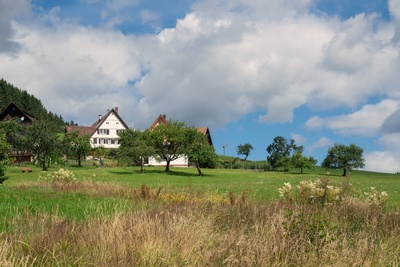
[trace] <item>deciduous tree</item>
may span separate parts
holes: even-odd
[[[184,123],[175,121],[176,122],[170,122],[165,125],[161,124],[149,130],[147,130],[149,138],[150,144],[154,147],[155,151],[159,158],[166,161],[166,167],[165,171],[170,173],[170,163],[175,160],[181,156],[185,155],[186,133],[186,127]]]
[[[290,165],[295,168],[300,168],[301,172],[302,173],[303,173],[303,169],[313,169],[317,163],[317,161],[313,156],[307,157],[301,154],[303,153],[298,152],[298,153],[293,154],[290,160]]]
[[[155,155],[155,149],[151,146],[149,142],[148,137],[149,132],[142,132],[138,130],[127,129],[119,134],[119,142],[120,146],[118,150],[117,157],[118,163],[125,165],[139,165],[141,169],[141,173],[145,172],[143,168],[145,158]]]
[[[267,160],[272,169],[272,170],[276,170],[281,167],[284,167],[285,171],[289,169],[290,159],[292,154],[297,153],[302,153],[304,148],[295,144],[295,139],[290,139],[288,143],[287,139],[281,136],[274,137],[273,143],[268,146],[266,150],[270,154],[267,156]]]
[[[80,135],[78,131],[72,131],[74,132],[69,132],[65,134],[63,142],[67,157],[78,160],[78,166],[81,166],[82,159],[85,159],[91,149],[90,141],[90,137],[87,135]]]
[[[7,142],[6,137],[7,136],[3,133],[0,133],[0,178],[4,176],[5,174],[6,167],[9,163],[9,159],[8,154],[10,151],[11,145]]]
[[[343,144],[339,144],[335,143],[333,146],[328,149],[327,155],[322,164],[322,167],[329,168],[343,168],[343,176],[347,176],[347,170],[351,170],[355,168],[360,168],[364,167],[363,149],[355,144],[351,144],[347,146]]]
[[[46,164],[52,157],[56,157],[60,155],[61,147],[61,143],[57,136],[58,125],[46,120],[41,121],[37,120],[27,129],[27,141],[30,148],[36,154],[39,161],[41,161],[43,171],[47,170],[47,166]]]
[[[239,155],[243,155],[245,156],[244,160],[246,161],[246,160],[250,154],[251,150],[253,150],[253,146],[251,144],[247,143],[243,144],[245,145],[239,145],[237,148],[237,154]]]
[[[185,148],[187,156],[188,156],[189,162],[194,163],[197,169],[199,177],[203,175],[201,168],[202,166],[213,167],[218,158],[213,146],[210,145],[208,141],[206,136],[198,131],[197,129],[193,128],[187,128],[186,133],[186,144]]]

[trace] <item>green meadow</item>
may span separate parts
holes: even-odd
[[[195,168],[174,168],[167,174],[161,167],[146,167],[143,175],[137,167],[124,167],[100,168],[88,162],[84,167],[68,166],[64,168],[75,174],[76,180],[67,182],[45,182],[39,178],[45,175],[38,167],[29,165],[33,172],[23,174],[18,166],[10,166],[7,170],[7,179],[0,187],[0,266],[334,266],[397,266],[400,262],[400,242],[397,237],[400,233],[400,175],[368,172],[353,170],[346,179],[341,176],[343,170],[329,170],[329,174],[322,168],[307,170],[302,174],[297,170],[282,172],[236,169],[203,169],[204,176],[198,176]],[[280,198],[278,189],[290,182],[294,191],[301,181],[313,182],[318,179],[328,181],[331,185],[350,189],[348,194],[341,196],[340,202],[325,204],[303,202],[293,191],[293,197],[288,202]],[[387,201],[381,205],[369,202],[366,193],[371,192],[371,187],[388,195]],[[47,173],[58,171],[61,166],[52,166]]]

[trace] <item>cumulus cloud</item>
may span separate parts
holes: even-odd
[[[30,10],[29,6],[29,2],[26,0],[18,0],[12,1],[4,0],[0,0],[0,53],[15,53],[19,48],[19,44],[14,40],[15,34],[13,27],[13,20],[15,17],[24,16],[28,15]]]
[[[377,133],[381,127],[383,122],[395,111],[399,108],[399,104],[397,101],[386,99],[376,104],[372,104],[364,105],[361,109],[349,114],[333,117],[325,119],[327,127],[336,131],[341,134],[348,135],[354,135],[371,136]]]
[[[325,124],[325,123],[324,119],[318,116],[313,116],[307,120],[305,124],[306,128],[311,129],[317,129],[322,128]]]
[[[311,147],[312,149],[312,150],[320,148],[327,148],[335,143],[330,139],[326,137],[321,137],[321,138],[317,140],[317,141],[313,143]]]
[[[299,145],[305,144],[307,140],[305,137],[300,134],[295,133],[291,133],[291,139],[295,140],[295,142]]]
[[[92,105],[105,106],[111,100],[125,110],[142,116],[129,116],[129,123],[146,127],[145,123],[163,112],[172,118],[192,124],[216,126],[234,121],[252,112],[262,112],[259,122],[280,123],[295,121],[294,110],[305,105],[318,109],[357,108],[366,103],[370,97],[378,95],[390,97],[396,102],[400,97],[396,86],[400,81],[397,71],[400,67],[399,46],[393,41],[398,21],[378,22],[379,16],[361,14],[346,20],[315,13],[313,0],[258,1],[226,0],[213,1],[204,0],[196,2],[191,12],[177,22],[174,28],[162,29],[156,33],[139,36],[123,33],[113,27],[97,28],[79,25],[70,20],[57,17],[57,13],[51,13],[52,20],[37,16],[38,23],[30,24],[15,20],[13,16],[0,17],[6,28],[1,31],[2,40],[9,40],[13,34],[19,37],[14,40],[21,48],[17,58],[0,56],[3,63],[0,69],[6,79],[38,96],[49,109],[68,117],[89,114],[78,123],[85,124],[92,113],[99,113]],[[316,116],[309,119],[306,124],[310,129],[326,126],[342,134],[362,134],[376,131],[384,119],[394,112],[393,103],[389,101],[366,106],[351,114],[325,119]],[[113,25],[118,25],[127,18],[119,12],[140,2],[136,1],[109,0],[104,4],[103,18]],[[142,21],[147,22],[157,21],[157,13],[142,11]],[[1,15],[10,13],[9,1],[2,0]],[[397,19],[398,1],[392,0],[390,6],[393,17]],[[94,0],[81,0],[90,3],[102,3]],[[28,5],[28,1],[11,1]]]

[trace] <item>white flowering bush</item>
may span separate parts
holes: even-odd
[[[76,181],[76,179],[75,175],[70,171],[62,168],[57,171],[46,173],[42,172],[39,176],[39,181],[46,182],[61,182],[66,183]]]
[[[280,197],[285,201],[288,202],[292,200],[292,187],[290,183],[288,182],[289,183],[284,183],[284,185],[283,187],[278,189]]]
[[[299,185],[296,187],[297,191],[296,196],[296,201],[300,203],[320,203],[326,205],[330,205],[339,201],[340,200],[341,188],[330,185],[330,180],[322,180],[318,179],[314,182],[310,181],[301,181]],[[292,199],[292,187],[290,183],[284,183],[283,187],[278,189],[281,200],[288,201]]]
[[[374,204],[379,206],[383,206],[387,203],[388,199],[388,195],[387,192],[384,191],[380,192],[374,187],[370,187],[370,191],[369,192],[365,192],[365,194],[367,197],[367,199],[370,204]]]

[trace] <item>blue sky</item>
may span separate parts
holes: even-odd
[[[247,142],[255,147],[248,159],[259,160],[267,158],[266,148],[278,134],[305,146],[305,154],[316,157],[320,164],[330,146],[336,142],[346,144],[355,143],[363,148],[367,171],[400,172],[400,75],[400,0],[371,0],[359,1],[325,0],[246,0],[72,0],[68,1],[58,0],[0,0],[0,73],[2,78],[41,99],[47,109],[82,125],[88,125],[107,109],[118,106],[122,117],[133,128],[146,129],[159,114],[166,114],[169,119],[183,121],[188,125],[209,126],[216,150],[220,154],[236,156],[236,147]]]

